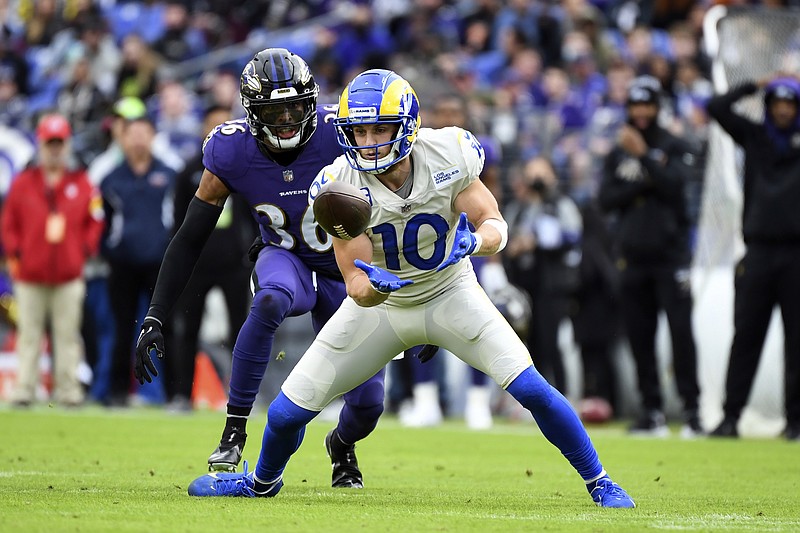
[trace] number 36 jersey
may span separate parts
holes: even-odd
[[[341,278],[332,250],[332,240],[316,223],[307,201],[308,189],[322,167],[332,162],[342,152],[337,142],[332,120],[335,115],[335,106],[319,106],[317,113],[318,128],[295,160],[284,166],[264,155],[243,119],[229,121],[219,125],[208,135],[203,146],[203,163],[205,168],[217,176],[231,192],[241,195],[250,205],[265,243],[289,250],[299,257],[309,268],[332,277]]]
[[[423,303],[439,294],[455,279],[465,275],[473,275],[470,260],[463,260],[437,273],[436,268],[448,257],[453,245],[459,212],[454,211],[453,203],[458,194],[478,178],[483,167],[484,153],[480,144],[473,134],[460,128],[450,127],[439,129],[421,128],[410,156],[413,180],[411,194],[404,200],[381,183],[376,176],[353,169],[342,155],[320,173],[309,194],[310,202],[320,186],[331,179],[353,184],[364,192],[373,208],[367,233],[373,244],[372,264],[415,282],[392,293],[386,301],[387,305],[407,306]]]

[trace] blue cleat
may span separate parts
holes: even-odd
[[[635,503],[625,490],[607,476],[595,481],[594,488],[591,489],[590,493],[597,506],[612,508],[635,508]]]
[[[215,472],[204,475],[191,482],[188,488],[188,495],[193,496],[204,497],[208,496],[245,497],[272,497],[277,495],[283,485],[282,477],[266,485],[265,490],[256,490],[256,483],[254,472],[247,472],[247,464],[245,460],[243,473],[219,473]],[[260,481],[257,485],[263,485]]]

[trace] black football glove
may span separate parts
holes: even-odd
[[[259,234],[254,241],[250,247],[248,251],[248,257],[251,262],[255,263],[257,260],[261,250],[267,246],[264,242],[260,234]]]
[[[439,350],[439,346],[435,345],[426,344],[418,351],[416,355],[421,363],[425,363],[429,361],[437,354]]]
[[[165,348],[161,322],[148,316],[144,321],[136,345],[135,353],[134,374],[140,385],[146,381],[152,383],[152,377],[159,375],[150,355],[150,350],[155,350],[159,359],[164,358]]]

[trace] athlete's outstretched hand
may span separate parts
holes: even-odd
[[[151,318],[146,318],[143,323],[137,342],[135,352],[134,374],[140,384],[144,384],[145,381],[152,382],[152,376],[155,377],[158,373],[150,355],[150,350],[155,350],[159,359],[163,359],[165,351],[164,340],[161,328],[161,324],[158,320]]]
[[[437,268],[437,272],[456,263],[463,258],[475,252],[478,247],[478,239],[474,233],[470,231],[466,213],[461,212],[456,229],[455,239],[452,250],[448,258],[441,264]]]
[[[354,260],[355,266],[365,272],[374,290],[381,293],[386,294],[393,292],[403,287],[414,283],[413,280],[404,280],[391,273],[376,266],[366,263],[359,259]]]

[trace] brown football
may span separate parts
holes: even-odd
[[[313,210],[316,221],[327,233],[342,239],[349,240],[365,231],[369,223],[371,215],[371,206],[363,191],[350,184],[333,180],[323,186],[313,202]]]

